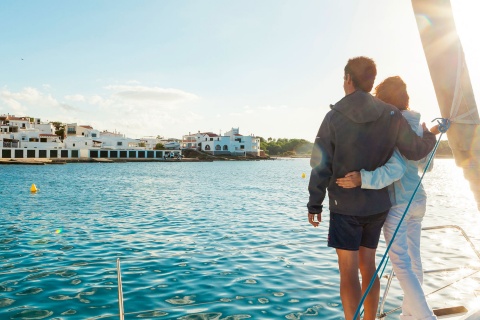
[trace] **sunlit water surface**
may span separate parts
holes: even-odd
[[[273,161],[189,163],[109,163],[32,166],[0,166],[0,319],[118,319],[118,304],[116,258],[121,258],[125,319],[343,319],[338,286],[339,281],[335,252],[326,246],[327,224],[315,229],[307,223],[305,204],[308,198],[307,186],[310,172],[308,159],[281,159]],[[460,170],[455,167],[453,160],[436,160],[434,171],[424,180],[430,200],[424,226],[451,224],[461,225],[472,238],[474,243],[480,246],[480,215]],[[439,233],[425,232],[423,243],[426,270],[478,264],[478,259],[457,231],[447,230]],[[479,280],[477,274],[467,279],[466,284],[454,283],[447,292],[440,291],[429,296],[433,307],[478,304]],[[468,269],[464,271],[426,275],[425,292],[431,292],[476,271]],[[384,311],[392,310],[401,303],[401,291],[394,280]],[[32,182],[39,188],[38,194],[29,192]],[[385,248],[382,240],[378,256],[379,261]],[[328,222],[328,210],[323,219]]]

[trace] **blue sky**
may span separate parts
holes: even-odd
[[[239,127],[242,134],[276,138],[302,138],[312,141],[329,106],[343,97],[343,68],[348,58],[360,55],[369,56],[376,60],[378,69],[377,83],[390,75],[401,75],[407,83],[411,99],[411,108],[421,112],[426,122],[438,117],[439,113],[410,2],[405,0],[286,1],[282,0],[181,1],[167,0],[94,0],[72,1],[47,0],[27,1],[1,0],[0,8],[0,114],[39,117],[43,120],[93,125],[98,130],[119,131],[133,138],[158,135],[178,138],[190,132],[202,131],[225,132],[234,127]],[[459,31],[464,45],[471,77],[476,91],[480,82],[479,40],[475,30],[480,30],[480,22],[474,16],[480,6],[473,0],[453,1]]]

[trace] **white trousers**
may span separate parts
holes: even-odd
[[[404,297],[402,307],[402,312],[400,319],[424,320],[437,319],[432,310],[426,301],[422,287],[423,279],[423,272],[420,251],[421,224],[426,210],[426,200],[421,200],[412,203],[396,235],[392,245],[389,251],[389,256],[396,276],[404,293]],[[391,240],[399,222],[405,211],[407,205],[398,205],[391,208],[388,215],[383,228],[385,239],[388,245]]]

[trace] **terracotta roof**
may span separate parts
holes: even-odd
[[[82,127],[88,129],[92,129],[94,128],[88,125],[81,125],[78,127]]]
[[[209,132],[207,133],[204,134],[207,135],[210,137],[218,137],[218,135],[214,133]]]
[[[39,134],[39,136],[50,137],[60,137],[58,135],[54,134]]]
[[[244,135],[238,134],[234,134],[234,136],[242,136]]]

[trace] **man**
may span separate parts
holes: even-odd
[[[376,65],[372,59],[365,57],[357,57],[349,60],[344,70],[344,85],[345,97],[335,104],[325,117],[316,137],[311,159],[312,170],[309,184],[308,221],[316,228],[321,221],[322,203],[328,190],[329,200],[330,220],[328,246],[336,249],[340,274],[340,294],[346,320],[352,320],[361,299],[375,273],[375,254],[383,224],[391,205],[387,189],[371,190],[357,188],[343,189],[336,184],[336,179],[344,176],[349,172],[364,169],[370,171],[386,163],[393,153],[395,146],[409,160],[419,160],[426,156],[433,148],[436,141],[434,134],[430,133],[424,125],[423,139],[419,137],[411,128],[398,109],[377,99],[370,94],[376,77]],[[380,288],[378,276],[364,303],[364,320],[375,320]],[[361,285],[358,274],[359,269],[362,277]]]

